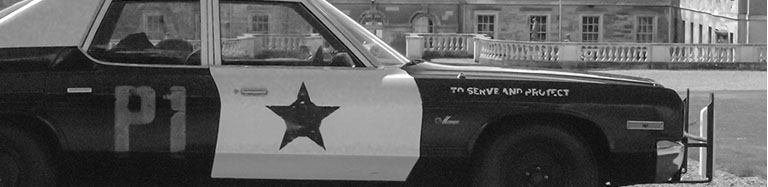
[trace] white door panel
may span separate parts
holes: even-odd
[[[419,156],[419,148],[422,110],[420,97],[414,79],[401,69],[369,69],[365,70],[346,68],[335,69],[301,68],[212,67],[211,71],[221,96],[222,107],[220,124],[212,177],[217,178],[311,179],[346,180],[405,180]],[[290,106],[299,100],[303,83],[310,103],[331,113],[324,118],[320,117],[318,132],[304,131],[300,133],[289,127],[290,122],[273,111],[274,107],[291,110]],[[287,131],[295,132],[292,141],[283,141]],[[312,118],[303,113],[304,117],[293,117],[295,122]],[[320,141],[310,139],[311,136]],[[296,123],[311,123],[305,121]]]

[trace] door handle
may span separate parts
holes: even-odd
[[[244,96],[263,96],[268,94],[268,90],[267,89],[259,88],[244,88],[240,89],[240,94],[242,94]],[[237,90],[234,91],[237,92]]]
[[[93,89],[89,87],[76,87],[74,88],[67,88],[67,93],[92,93],[93,91]]]

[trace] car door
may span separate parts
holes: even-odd
[[[47,118],[66,136],[65,152],[73,157],[65,163],[75,172],[83,171],[84,175],[136,176],[140,177],[209,175],[218,127],[219,103],[218,92],[209,71],[207,61],[200,58],[206,48],[201,43],[201,0],[177,1],[144,1],[116,0],[107,2],[96,25],[83,48],[85,53],[76,50],[54,67],[47,80],[46,93],[50,96],[46,110]]]
[[[217,59],[217,65],[211,67],[211,72],[221,96],[221,117],[212,174],[212,178],[297,179],[335,180],[378,180],[401,181],[405,180],[419,156],[419,145],[422,114],[420,96],[413,78],[399,68],[375,68],[361,60],[362,56],[353,54],[342,42],[343,37],[319,20],[305,5],[295,2],[268,2],[220,1],[216,24],[220,30],[214,31]]]

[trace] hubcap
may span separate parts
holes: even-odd
[[[538,142],[524,143],[516,152],[509,152],[506,158],[508,158],[507,163],[504,167],[506,170],[507,181],[514,186],[563,186],[568,184],[563,177],[567,171],[561,163],[568,163],[562,157],[558,156],[557,150],[552,150]]]
[[[530,168],[525,171],[525,177],[523,178],[527,178],[528,183],[534,186],[536,186],[544,184],[550,177],[548,173],[545,169],[540,166],[535,166],[532,168]]]

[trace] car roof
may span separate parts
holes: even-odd
[[[22,2],[17,9],[6,12],[4,17],[0,18],[0,47],[4,48],[13,47],[43,47],[66,46],[79,46],[86,34],[98,10],[103,3],[103,0],[32,0]]]

